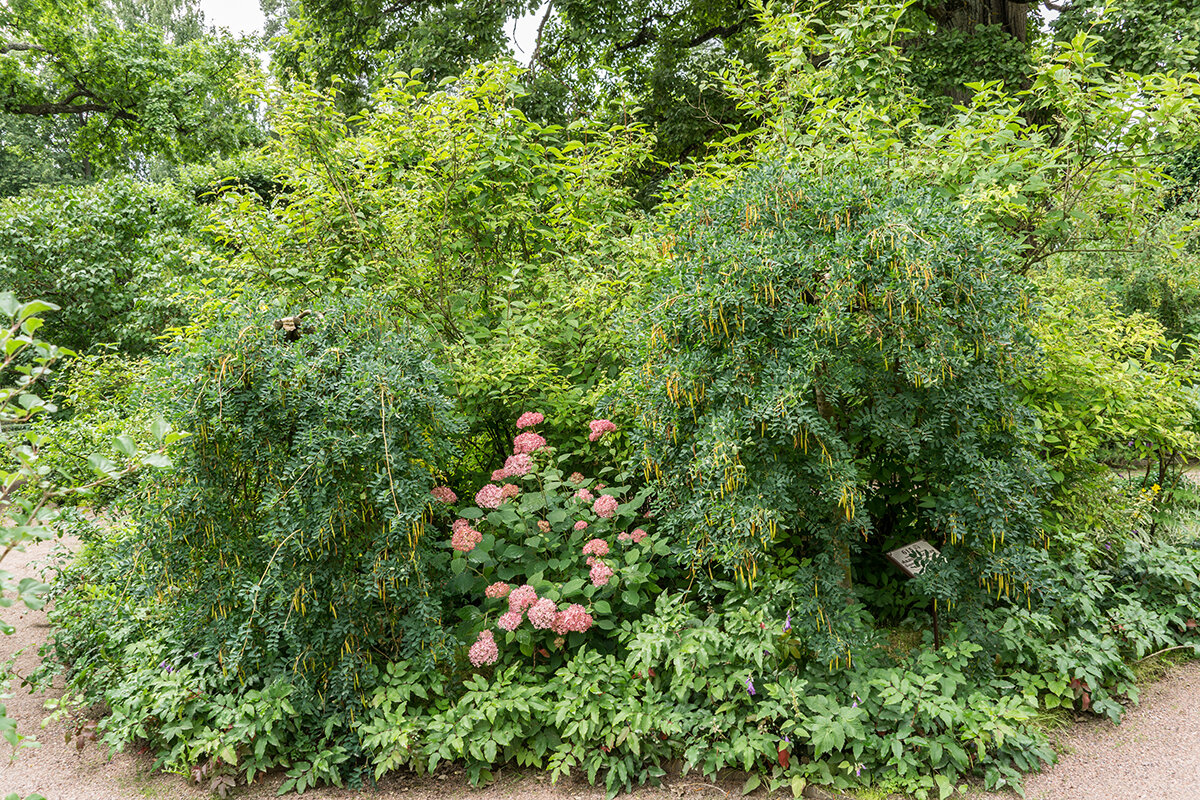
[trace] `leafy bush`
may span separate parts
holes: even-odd
[[[136,619],[154,609],[113,660],[135,659],[105,676],[89,671],[91,659],[65,643],[59,659],[75,668],[89,698],[105,697],[118,712],[105,724],[117,743],[135,737],[159,741],[171,767],[194,766],[200,757],[225,757],[205,747],[177,743],[190,737],[165,725],[152,684],[141,680],[152,665],[206,664],[215,695],[265,692],[282,680],[295,689],[289,701],[315,739],[337,744],[367,688],[362,682],[374,659],[409,657],[433,665],[458,645],[443,625],[442,579],[448,560],[426,530],[432,515],[430,490],[453,454],[454,415],[420,336],[363,303],[348,302],[305,317],[297,331],[279,330],[271,322],[282,313],[265,303],[194,339],[182,341],[153,378],[173,407],[173,419],[194,434],[175,449],[176,468],[169,477],[147,482],[129,502],[135,532],[116,541],[103,556],[105,575],[117,564],[137,563],[136,578],[112,599],[114,619]],[[76,636],[85,652],[111,635],[83,624]],[[291,754],[304,742],[279,734]],[[188,711],[189,724],[203,722]],[[101,581],[103,594],[115,590]]]
[[[1039,486],[1046,480],[1032,449],[1032,417],[1020,404],[1011,383],[1033,368],[1034,345],[1021,320],[1028,304],[1027,286],[1011,274],[1012,252],[931,193],[903,191],[885,181],[836,174],[820,179],[803,178],[783,164],[756,167],[730,188],[698,193],[678,222],[677,281],[664,290],[644,319],[644,362],[633,402],[647,427],[641,437],[648,472],[656,477],[654,507],[679,559],[695,568],[721,567],[749,580],[764,563],[794,553],[806,560],[804,583],[827,599],[811,623],[830,634],[816,649],[824,661],[847,651],[846,632],[825,622],[850,580],[849,552],[861,547],[886,548],[923,536],[942,546],[943,560],[926,572],[930,592],[956,602],[972,596],[983,577],[1010,574],[1020,545],[1036,540]]]
[[[193,238],[194,206],[167,186],[145,184],[129,179],[115,179],[84,186],[41,189],[0,202],[0,283],[25,296],[36,295],[61,305],[64,310],[49,322],[47,334],[64,346],[82,351],[101,343],[115,344],[125,353],[141,353],[152,349],[154,337],[167,325],[184,317],[184,312],[170,296],[180,277],[196,272],[208,257],[203,247]]]
[[[1031,325],[1040,342],[1044,368],[1023,377],[1024,402],[1038,414],[1038,439],[1055,488],[1045,507],[1045,532],[1070,552],[1094,553],[1101,543],[1117,543],[1138,527],[1153,537],[1161,513],[1179,493],[1189,491],[1181,468],[1197,449],[1195,382],[1200,377],[1198,355],[1167,339],[1160,324],[1142,313],[1124,314],[1099,281],[1072,277],[1054,269],[1041,278],[1041,312]],[[1107,462],[1136,471],[1136,489],[1131,496],[1112,483]]]
[[[566,128],[540,125],[526,118],[516,106],[523,92],[513,65],[491,64],[469,70],[455,83],[437,89],[399,76],[376,91],[368,110],[352,116],[339,109],[337,91],[318,92],[299,87],[271,97],[275,139],[267,155],[281,169],[275,180],[288,189],[283,195],[229,186],[213,206],[216,234],[235,253],[230,268],[245,279],[303,299],[311,287],[333,284],[363,291],[386,291],[395,313],[434,330],[460,412],[467,424],[461,478],[475,479],[504,451],[512,435],[512,408],[537,407],[549,414],[560,442],[584,428],[602,386],[616,376],[621,362],[611,321],[636,300],[639,286],[657,267],[656,249],[621,178],[647,159],[651,142],[643,128],[580,121]]]

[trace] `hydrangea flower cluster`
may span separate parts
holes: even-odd
[[[605,540],[598,538],[594,538],[585,544],[582,549],[583,555],[596,556],[604,556],[608,554],[610,549],[608,544]]]
[[[546,446],[546,440],[539,434],[531,431],[527,431],[517,435],[513,440],[514,450],[514,454],[525,454],[532,453]]]
[[[505,498],[502,488],[493,484],[486,484],[475,495],[475,503],[481,508],[496,509],[502,504]]]
[[[496,581],[485,587],[482,594],[489,600],[506,600],[507,608],[497,617],[494,629],[483,631],[469,649],[470,662],[476,667],[495,663],[499,655],[494,631],[516,632],[527,619],[533,630],[553,632],[555,647],[563,647],[567,633],[585,633],[593,627],[595,619],[585,606],[564,601],[564,607],[549,597],[539,597],[533,585],[511,586],[503,581]],[[615,519],[621,506],[615,494],[603,494],[604,485],[598,483],[590,490],[583,474],[574,471],[568,478],[568,483],[543,514],[554,513],[557,517],[529,519],[521,507],[514,509],[521,525],[535,525],[542,534],[553,535],[556,524],[549,519],[563,519],[563,512],[574,516],[573,531],[564,537],[574,544],[584,537],[578,535],[593,525],[600,531],[610,530],[604,521]],[[513,454],[507,457],[502,467],[491,472],[491,482],[481,487],[475,495],[475,505],[484,510],[499,509],[506,501],[520,496],[523,484],[519,481],[538,469],[534,454],[547,447],[547,440],[532,428],[543,423],[546,416],[537,412],[524,412],[517,420],[518,433],[513,440]],[[602,560],[612,553],[612,539],[592,538],[582,546],[591,582],[596,587],[608,586],[617,572]],[[470,552],[482,541],[482,535],[467,518],[454,521],[451,545],[456,551]],[[610,420],[592,420],[589,441],[595,441],[618,429]],[[640,542],[648,534],[639,528],[631,532],[621,532],[615,539],[622,542]],[[436,487],[431,493],[442,502],[457,502],[457,496],[447,487]],[[514,511],[510,509],[503,512],[501,527],[511,523]],[[547,475],[551,480],[562,479],[551,462]],[[518,527],[512,532],[519,535],[523,529]],[[479,516],[477,510],[468,516]]]
[[[594,442],[598,440],[608,433],[617,431],[615,424],[607,419],[596,419],[589,423],[590,432],[589,437],[589,441]]]
[[[602,495],[596,499],[593,505],[593,511],[598,516],[605,519],[613,517],[619,505],[618,501],[610,495]]]
[[[470,648],[468,655],[471,664],[477,667],[493,663],[498,659],[499,653],[492,631],[485,629],[479,633],[477,640]]]
[[[529,473],[533,466],[533,461],[529,454],[525,453],[516,453],[506,459],[503,471],[505,477],[521,477]]]
[[[545,420],[544,415],[538,412],[523,412],[517,420],[516,426],[519,430],[540,424]]]
[[[594,558],[589,575],[592,584],[596,586],[603,586],[607,584],[615,572],[602,561]]]
[[[430,493],[435,499],[441,502],[449,504],[455,503],[458,499],[456,494],[447,486],[438,486],[431,489]]]
[[[469,521],[465,519],[457,519],[453,524],[451,542],[453,549],[462,552],[471,552],[482,540],[482,533],[472,527]]]

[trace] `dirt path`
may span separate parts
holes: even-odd
[[[1174,668],[1164,680],[1143,689],[1141,705],[1128,711],[1120,727],[1091,718],[1058,735],[1061,762],[1044,773],[1030,776],[1026,783],[1027,800],[1200,800],[1200,661]],[[65,724],[40,728],[46,696],[34,696],[14,686],[15,692],[6,702],[21,731],[36,734],[41,747],[21,750],[15,761],[8,761],[8,751],[0,753],[0,795],[41,793],[51,800],[130,800],[135,797],[162,800],[207,800],[213,796],[176,775],[152,774],[150,757],[123,752],[108,760],[102,747],[88,746],[81,752],[64,742]],[[544,777],[501,772],[493,785],[477,790],[470,788],[460,774],[428,777],[395,776],[368,793],[323,788],[303,795],[314,800],[377,800],[518,800],[602,800],[604,791],[577,781],[550,786]],[[18,628],[13,636],[0,638],[0,661],[21,650],[16,666],[17,674],[26,674],[38,664],[37,649],[50,630],[44,613],[13,606],[4,616]],[[638,791],[637,800],[734,800],[740,780],[717,786],[697,776],[682,778],[658,788]],[[37,575],[38,563],[51,554],[54,545],[45,542],[24,553],[11,553],[4,566],[19,577]],[[239,787],[235,797],[257,800],[274,797],[283,776],[273,776],[248,790]],[[1015,794],[973,792],[971,800],[1014,800]]]

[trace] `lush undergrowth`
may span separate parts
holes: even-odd
[[[477,783],[507,764],[584,777],[616,795],[679,769],[711,777],[739,772],[747,788],[873,787],[944,799],[969,782],[1009,787],[1053,757],[1043,722],[1066,711],[1117,718],[1137,696],[1135,663],[1160,651],[1195,652],[1200,589],[1195,489],[1183,473],[1200,446],[1200,299],[1193,204],[1169,179],[1168,150],[1200,140],[1200,87],[1191,77],[1118,74],[1104,67],[1086,33],[1040,57],[1021,92],[984,84],[939,122],[923,102],[892,39],[902,8],[853,3],[841,28],[798,14],[760,17],[766,72],[732,67],[718,76],[725,92],[757,124],[664,181],[653,213],[639,207],[629,177],[644,172],[656,143],[641,124],[599,116],[561,127],[525,117],[520,69],[484,64],[437,88],[399,74],[359,98],[293,83],[266,94],[273,136],[255,155],[182,174],[170,189],[130,182],[58,192],[70,211],[0,203],[0,264],[28,291],[89,289],[51,331],[88,350],[36,397],[25,378],[7,399],[42,417],[25,433],[0,425],[21,468],[3,475],[4,489],[35,517],[19,536],[43,535],[47,497],[105,507],[104,525],[67,510],[60,523],[83,543],[58,569],[43,676],[66,680],[61,707],[82,742],[149,748],[157,762],[224,795],[274,769],[298,792],[320,784],[367,786],[393,771],[461,768]],[[30,338],[8,365],[40,379],[52,350]],[[920,539],[937,548],[905,578],[885,554]],[[2,294],[14,338],[40,325]],[[71,222],[88,231],[120,223],[119,235],[72,245]]]

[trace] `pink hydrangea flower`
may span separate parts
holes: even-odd
[[[580,520],[575,522],[573,527],[575,531],[580,531],[584,530],[588,528],[588,522]]]
[[[582,606],[578,604],[570,604],[567,609],[561,612],[556,620],[556,627],[555,632],[561,634],[567,632],[586,632],[594,623],[592,615]]]
[[[532,586],[525,584],[513,590],[508,597],[510,611],[522,612],[534,604],[538,599],[535,591]]]
[[[513,441],[514,449],[514,454],[526,454],[534,452],[540,449],[546,445],[546,440],[540,435],[534,432],[528,431],[516,436]]]
[[[479,507],[493,509],[499,508],[505,498],[504,497],[501,487],[491,484],[486,484],[479,490],[475,496],[475,502]]]
[[[613,570],[602,561],[596,558],[591,566],[590,575],[591,583],[596,586],[603,586],[607,584],[614,574]]]
[[[498,626],[504,630],[511,632],[516,630],[520,625],[523,619],[523,612],[510,610],[499,617],[497,621]]]
[[[532,458],[526,453],[517,453],[507,458],[503,469],[506,477],[520,477],[529,473],[533,465]]]
[[[528,617],[531,624],[535,629],[549,629],[553,627],[558,611],[556,604],[547,598],[541,598],[528,610]]]
[[[542,533],[550,533],[551,529],[551,524],[546,520],[540,520],[536,523],[539,529]]]
[[[470,552],[480,543],[482,536],[479,532],[468,528],[469,529],[452,534],[451,540],[452,548],[457,551],[462,552]]]
[[[507,469],[503,468],[498,468],[491,473],[491,481],[501,481],[508,477]]]
[[[569,476],[568,481],[573,484],[578,484],[583,482],[585,478],[580,472],[576,471]]]
[[[520,492],[520,488],[516,484],[506,483],[501,488],[501,494],[504,499],[509,499],[517,497]]]
[[[602,495],[596,499],[593,505],[593,510],[600,518],[611,518],[615,513],[619,504],[617,500],[611,495]]]
[[[538,412],[524,412],[518,419],[516,425],[517,429],[522,429],[540,424],[545,420],[544,415]]]
[[[577,491],[574,496],[577,499],[589,502],[594,499],[594,495],[586,488],[582,488]]]
[[[589,441],[595,442],[608,433],[616,431],[616,425],[609,420],[605,419],[598,419],[590,422],[589,425],[590,430]]]
[[[627,532],[620,532],[617,537],[618,541],[628,541],[632,539],[631,534]]]
[[[640,528],[636,528],[630,535],[631,540],[635,543],[639,543],[648,535],[647,532]]]
[[[435,499],[441,502],[449,504],[455,503],[458,499],[456,494],[448,487],[444,486],[439,486],[432,488],[430,493]]]
[[[468,656],[472,665],[476,667],[494,663],[498,658],[499,652],[491,630],[483,630],[479,635],[475,643],[470,647]]]
[[[607,541],[599,538],[594,538],[585,544],[582,549],[583,554],[593,556],[604,556],[608,554],[610,549]]]
[[[459,519],[453,523],[453,533],[451,539],[452,549],[461,552],[470,552],[482,541],[482,534],[471,527],[469,520]]]
[[[485,588],[485,596],[490,599],[497,599],[506,597],[512,588],[506,582],[496,582]]]

